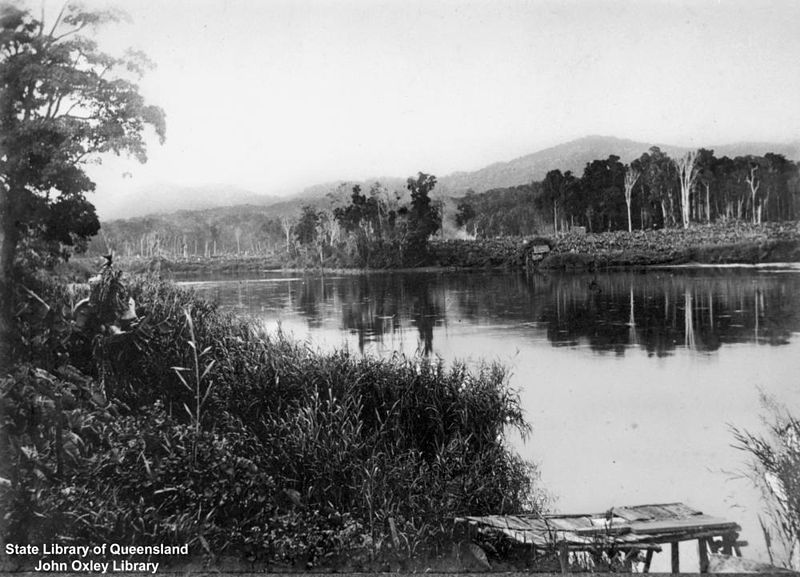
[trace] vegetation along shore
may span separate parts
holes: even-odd
[[[554,168],[540,181],[481,192],[468,190],[461,194],[440,186],[437,177],[420,172],[402,185],[339,183],[321,195],[264,207],[244,206],[182,212],[106,222],[89,247],[92,254],[112,252],[141,266],[154,259],[176,270],[254,271],[281,268],[318,269],[380,269],[437,266],[464,268],[494,266],[510,267],[583,268],[660,264],[760,262],[795,261],[799,257],[797,220],[800,203],[800,173],[797,163],[773,152],[718,158],[712,150],[701,149],[673,158],[655,146],[626,165],[614,154],[587,162],[580,177]],[[548,252],[536,251],[531,259],[530,251],[545,244]]]
[[[95,12],[67,3],[53,22],[9,3],[0,6],[0,151],[0,482],[0,542],[22,546],[45,543],[184,547],[208,564],[227,556],[257,569],[424,570],[455,559],[459,568],[484,568],[514,551],[507,539],[478,542],[454,529],[454,517],[472,515],[543,514],[548,504],[535,467],[512,450],[507,438],[532,431],[502,366],[489,363],[466,366],[422,356],[375,358],[342,350],[324,352],[233,315],[156,275],[123,275],[119,262],[187,272],[262,270],[270,268],[373,269],[424,267],[540,266],[562,268],[699,262],[755,262],[798,259],[798,164],[772,153],[717,158],[711,150],[687,151],[673,159],[656,147],[625,164],[615,155],[587,163],[581,177],[554,167],[544,178],[498,190],[440,190],[436,176],[419,171],[396,187],[379,183],[342,183],[321,195],[279,208],[229,207],[101,223],[87,195],[95,189],[86,165],[110,151],[146,161],[149,130],[162,143],[166,136],[165,111],[145,101],[136,83],[151,64],[139,51],[112,58],[83,34],[121,17],[115,12]],[[741,431],[736,439],[787,495],[797,495],[797,420],[781,414],[770,441]],[[800,533],[797,500],[775,504],[774,525],[792,549]],[[85,252],[104,261],[87,283],[73,283],[66,261]],[[1,571],[60,561],[6,554],[0,557]],[[536,561],[541,569],[556,558],[555,542]]]
[[[670,228],[645,231],[589,233],[572,231],[552,237],[508,237],[492,239],[446,239],[433,238],[429,241],[426,267],[439,269],[524,268],[575,270],[691,264],[756,264],[800,261],[800,221],[754,224],[737,222],[724,224],[694,225],[686,229]],[[121,259],[121,266],[127,270],[138,272],[158,271],[165,274],[258,274],[274,270],[297,271],[320,270],[320,266],[298,267],[296,262],[286,266],[287,259],[274,255],[267,256],[227,254],[207,257],[197,256],[126,257]],[[324,271],[344,274],[370,270],[361,268],[324,267]],[[76,260],[84,265],[83,278],[96,260],[84,257]]]

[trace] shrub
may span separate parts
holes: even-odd
[[[503,368],[490,364],[470,373],[463,365],[396,356],[390,359],[362,358],[343,352],[323,353],[278,335],[264,334],[254,323],[225,313],[188,291],[150,277],[139,277],[122,287],[136,302],[139,320],[121,331],[108,324],[93,338],[82,337],[67,317],[57,322],[71,327],[52,374],[27,365],[2,383],[6,463],[3,474],[11,483],[1,496],[10,519],[4,537],[9,542],[64,540],[139,543],[191,543],[197,548],[275,562],[303,564],[340,557],[355,549],[372,554],[413,555],[435,548],[448,534],[452,517],[465,514],[516,513],[540,506],[533,467],[511,452],[504,440],[509,426],[528,432],[517,396],[509,389]],[[89,357],[94,364],[81,372],[64,361]],[[106,270],[103,283],[117,279]],[[66,310],[56,301],[49,310]]]

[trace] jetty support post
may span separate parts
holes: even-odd
[[[646,553],[646,556],[643,569],[643,573],[649,573],[652,560],[654,552],[653,549],[648,549]]]
[[[566,540],[563,541],[558,544],[559,554],[559,560],[561,568],[562,573],[569,573],[569,556],[568,545]]]
[[[707,539],[705,538],[699,538],[698,541],[699,573],[708,573],[709,567],[709,561]]]
[[[680,573],[679,550],[679,542],[676,541],[671,543],[671,573],[675,574]]]

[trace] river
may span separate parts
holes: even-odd
[[[521,455],[539,464],[542,485],[554,496],[554,509],[563,512],[602,512],[613,506],[679,501],[707,513],[738,522],[749,545],[744,556],[766,559],[764,540],[756,516],[764,513],[759,493],[745,477],[748,455],[734,448],[731,426],[756,432],[765,430],[761,394],[795,408],[800,407],[800,266],[793,264],[764,267],[680,268],[589,274],[532,274],[512,272],[420,272],[312,275],[275,273],[255,278],[207,278],[187,280],[201,294],[218,299],[223,307],[256,317],[272,330],[279,328],[324,350],[345,347],[362,354],[389,355],[395,352],[441,356],[444,360],[499,361],[511,371],[510,384],[517,389],[534,433],[526,440],[511,438]],[[682,567],[693,571],[696,552],[694,544],[681,545]],[[653,571],[668,570],[669,552],[655,556]]]

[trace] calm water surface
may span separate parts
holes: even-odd
[[[761,510],[758,493],[742,475],[747,455],[733,448],[730,426],[762,431],[760,392],[800,408],[800,266],[790,265],[765,268],[662,269],[645,273],[565,274],[530,275],[502,272],[379,273],[364,275],[317,275],[277,274],[251,279],[214,278],[188,281],[202,294],[219,300],[224,307],[255,316],[271,328],[280,328],[323,349],[344,348],[366,354],[389,355],[397,351],[479,362],[480,358],[501,362],[512,371],[511,383],[519,392],[534,433],[525,443],[514,437],[517,449],[540,466],[543,483],[557,499],[554,507],[565,512],[599,512],[614,506],[681,501],[709,514],[727,517],[743,526],[742,538],[751,542],[744,555],[763,558],[765,549],[756,516]],[[682,545],[682,567],[694,569],[695,545]],[[653,570],[668,569],[668,553],[655,556]]]

